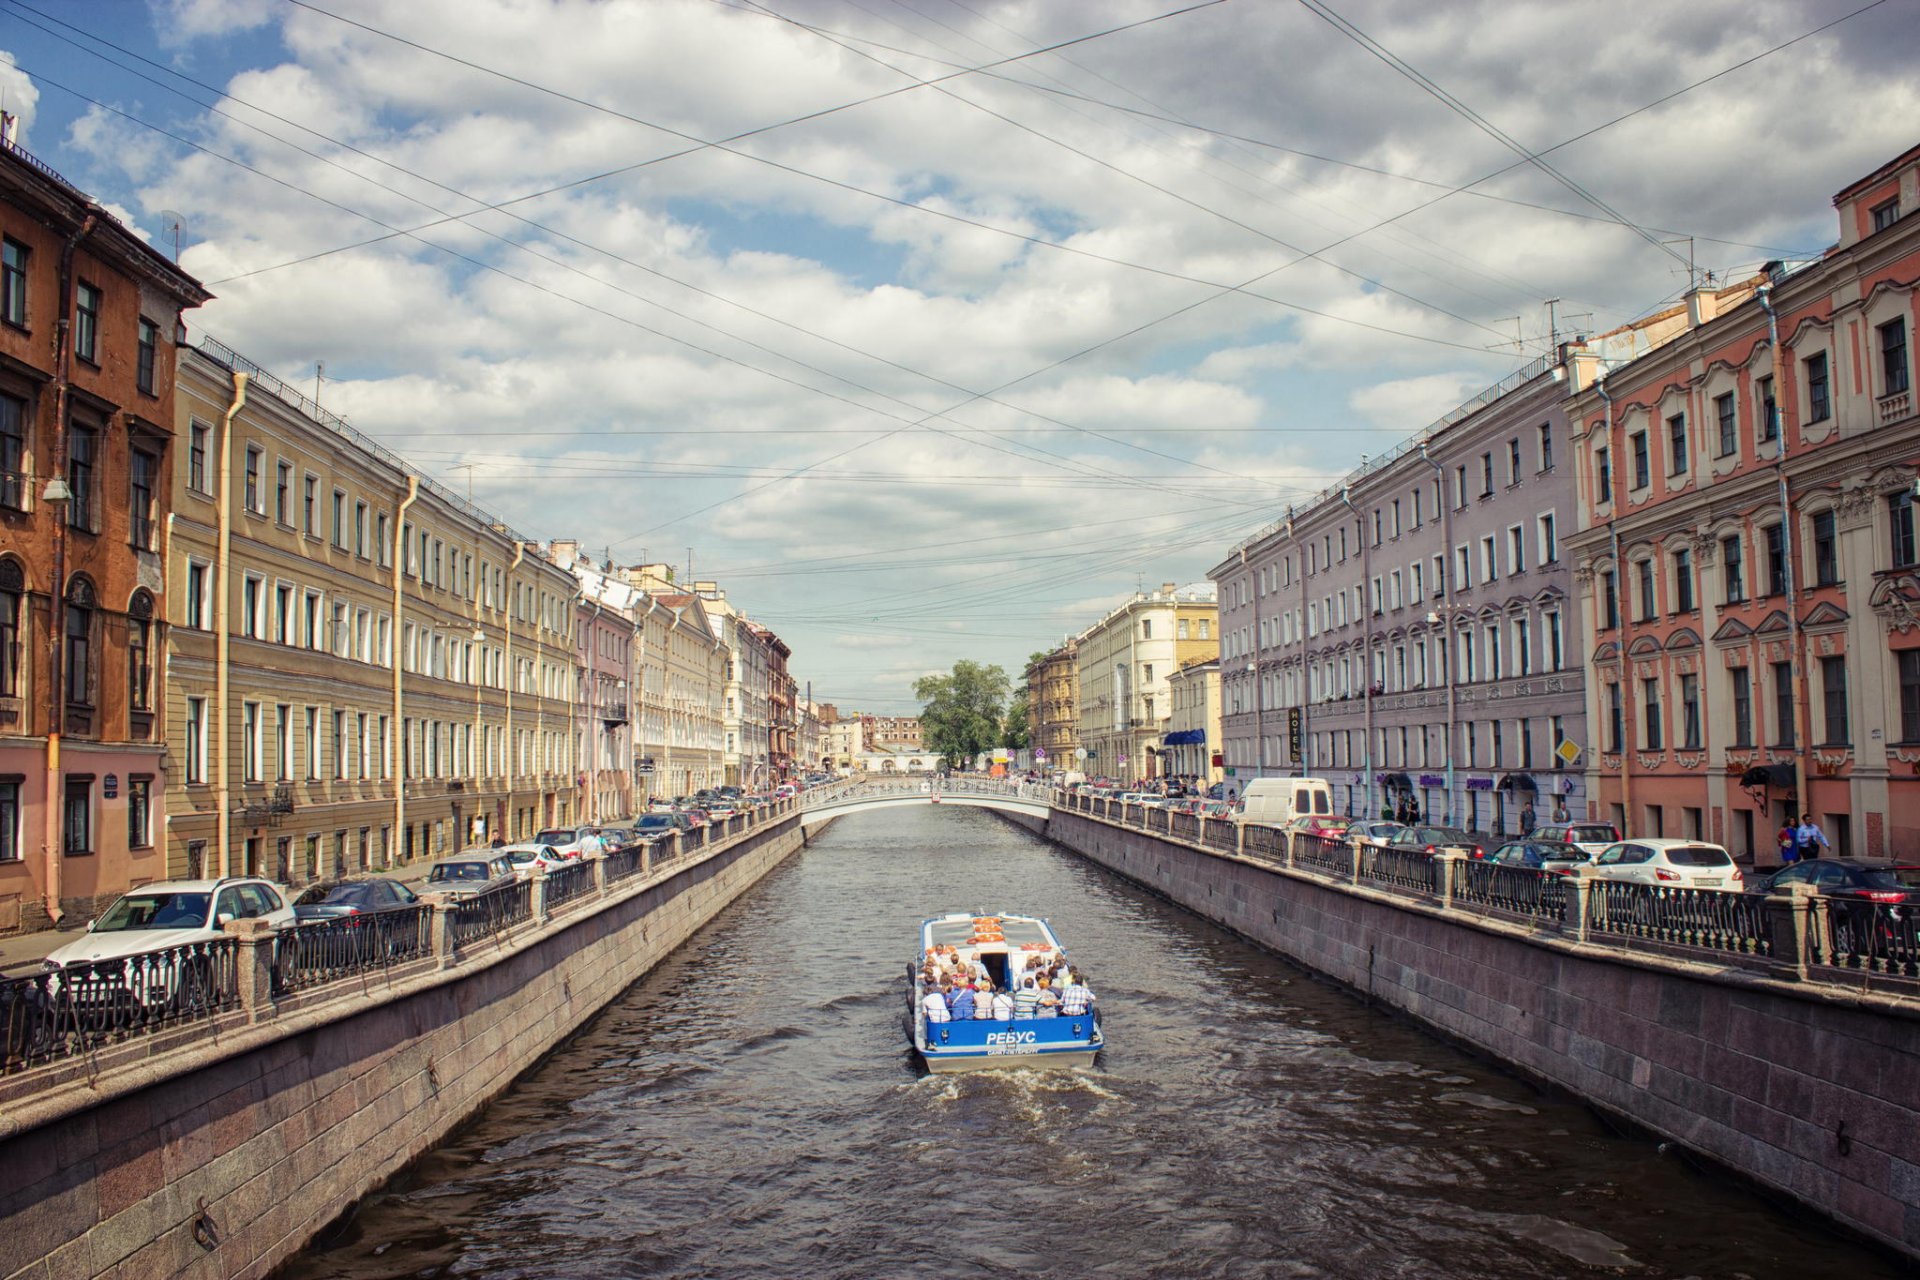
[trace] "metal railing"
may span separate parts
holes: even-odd
[[[556,908],[588,894],[595,884],[592,863],[584,861],[575,861],[547,873],[544,883],[545,903],[546,909],[550,912]]]
[[[636,844],[605,855],[603,873],[606,883],[611,884],[629,877],[645,868],[647,844]]]
[[[281,932],[273,938],[272,993],[276,996],[387,968],[399,963],[432,955],[433,907],[421,905],[379,912],[357,914],[306,923]]]
[[[1420,891],[1429,894],[1437,894],[1439,887],[1439,863],[1430,855],[1420,850],[1409,850],[1363,844],[1360,848],[1359,878],[1364,881]]]
[[[119,960],[74,965],[0,983],[0,1073],[8,1073],[212,1015],[238,1006],[237,941],[229,937],[148,952]]]
[[[1567,879],[1555,872],[1472,859],[1461,859],[1453,864],[1452,897],[1456,904],[1468,904],[1535,919],[1547,919],[1564,923],[1567,917]]]
[[[1752,955],[1771,955],[1772,937],[1767,914],[1767,900],[1764,895],[1635,883],[1596,878],[1591,881],[1587,923],[1590,932],[1653,940],[1716,951]]]
[[[456,946],[465,946],[502,932],[532,916],[531,881],[515,881],[459,901],[452,908],[451,932]]]
[[[1345,841],[1298,833],[1294,837],[1293,856],[1295,864],[1330,874],[1346,875],[1350,873],[1353,863],[1351,848]]]
[[[1207,818],[1201,820],[1202,843],[1211,848],[1227,852],[1235,852],[1238,847],[1238,834],[1237,825],[1232,820]]]
[[[1247,853],[1273,861],[1285,862],[1287,853],[1286,836],[1284,832],[1271,827],[1249,825],[1242,832],[1241,846]]]
[[[1848,901],[1815,897],[1810,925],[1814,936],[1815,962],[1854,971],[1907,978],[1920,978],[1920,919],[1912,908],[1880,903]]]

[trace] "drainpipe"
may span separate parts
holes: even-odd
[[[232,874],[231,837],[231,794],[229,708],[230,692],[230,586],[233,513],[231,503],[231,442],[234,419],[246,403],[249,374],[237,371],[232,373],[233,394],[222,421],[219,460],[218,536],[214,588],[214,624],[216,651],[215,723],[219,726],[215,761],[216,841],[220,876]]]
[[[1810,812],[1811,797],[1808,792],[1805,761],[1812,742],[1807,674],[1798,612],[1796,578],[1794,567],[1796,545],[1793,530],[1789,480],[1784,468],[1789,442],[1785,410],[1787,391],[1780,346],[1777,314],[1771,299],[1772,284],[1759,284],[1754,295],[1767,316],[1776,410],[1779,418],[1774,465],[1781,522],[1784,569],[1783,586],[1789,634],[1788,641],[1795,738],[1792,767],[1794,771],[1794,795],[1801,812]]]
[[[1621,561],[1618,522],[1625,500],[1619,468],[1622,457],[1621,442],[1615,439],[1614,402],[1605,385],[1605,375],[1603,371],[1595,380],[1595,389],[1605,407],[1607,444],[1609,452],[1610,506],[1609,533],[1614,582],[1613,596],[1620,650],[1619,685],[1622,714],[1622,740],[1620,744],[1620,776],[1623,838],[1630,833],[1633,821],[1631,802],[1631,765],[1634,733],[1631,664],[1628,652],[1630,642],[1629,611],[1625,606],[1624,566]]]
[[[1371,580],[1371,543],[1367,536],[1364,518],[1351,499],[1351,489],[1348,485],[1341,492],[1341,501],[1356,518],[1363,557],[1362,582],[1363,672],[1365,682],[1363,767],[1366,777],[1364,820],[1369,820],[1375,811],[1374,802],[1375,767],[1372,760],[1373,732],[1374,671],[1372,639],[1374,608]]]
[[[52,922],[57,926],[66,914],[61,906],[64,808],[60,758],[65,715],[64,658],[67,522],[69,508],[53,503],[54,576],[50,588],[50,671],[46,757],[46,822],[43,834],[45,865],[45,907]],[[91,211],[63,245],[59,275],[60,302],[55,335],[55,408],[49,487],[56,481],[64,486],[67,467],[66,427],[72,356],[73,256],[78,246],[96,227],[98,214]]]
[[[524,560],[526,544],[516,539],[514,543],[514,556],[506,570],[504,577],[509,600],[505,601],[503,674],[505,687],[504,730],[506,761],[506,789],[509,807],[513,805],[513,783],[515,778],[518,758],[513,732],[513,695],[517,672],[513,665],[512,650],[514,615],[511,600],[518,596],[514,572]],[[509,814],[508,831],[512,831],[513,817]]]
[[[1452,663],[1458,657],[1451,652],[1451,644],[1442,644],[1448,651],[1441,663],[1447,702],[1445,757],[1446,821],[1452,823],[1455,798],[1455,744],[1457,715],[1455,682]],[[1433,586],[1447,597],[1445,575],[1453,559],[1451,536],[1451,508],[1445,499],[1445,470],[1429,456],[1427,441],[1423,440],[1418,447],[1420,459],[1432,469],[1436,477],[1436,490],[1443,529],[1442,579]],[[1452,605],[1450,599],[1437,613],[1440,619],[1442,642],[1454,641],[1457,637],[1451,621]]]
[[[392,575],[393,642],[395,647],[392,665],[392,731],[398,738],[399,775],[395,783],[394,840],[406,840],[405,814],[409,767],[408,738],[404,716],[403,658],[404,614],[403,576],[405,560],[408,552],[405,516],[419,496],[419,478],[410,474],[407,478],[408,492],[397,509],[393,525],[397,544]]]

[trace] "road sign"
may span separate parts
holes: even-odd
[[[1075,755],[1078,760],[1085,760],[1095,753],[1086,748],[1076,748]]]
[[[652,775],[655,771],[655,761],[651,758],[642,758],[636,761],[635,772],[640,775]]]
[[[1288,737],[1290,762],[1299,762],[1303,755],[1303,731],[1301,709],[1297,707],[1288,708]]]
[[[1226,767],[1225,772],[1226,776],[1231,777],[1237,776],[1237,772],[1235,767]]]
[[[1033,753],[1035,761],[1044,761],[1048,758],[1047,753],[1043,748],[1036,748]]]
[[[1118,758],[1117,764],[1123,767],[1128,764],[1128,756],[1122,753]]]
[[[1570,740],[1563,740],[1557,748],[1555,753],[1566,763],[1570,765],[1574,763],[1582,753],[1582,748]]]

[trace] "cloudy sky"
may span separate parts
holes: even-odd
[[[219,295],[192,324],[298,382],[325,362],[324,402],[413,461],[487,506],[538,537],[572,537],[617,560],[688,562],[788,639],[817,696],[872,711],[910,710],[913,677],[967,656],[1018,667],[1140,585],[1197,580],[1237,540],[1548,348],[1552,315],[1563,337],[1609,329],[1676,299],[1694,268],[1732,279],[1770,258],[1812,257],[1833,240],[1832,192],[1920,140],[1920,4],[1909,0],[1728,0],[1588,5],[1348,0],[601,0],[0,0],[0,89],[29,149],[169,248]]]

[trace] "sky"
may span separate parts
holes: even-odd
[[[1913,0],[1699,0],[1609,4],[1240,0],[0,0],[0,99],[22,122],[21,143],[167,251],[218,295],[188,323],[306,388],[360,429],[518,528],[626,563],[663,560],[710,580],[792,646],[795,676],[844,709],[910,713],[914,679],[967,658],[1019,669],[1141,587],[1197,582],[1236,543],[1562,340],[1608,330],[1674,302],[1695,278],[1740,279],[1766,261],[1813,258],[1835,239],[1832,193],[1920,141],[1920,4]]]

